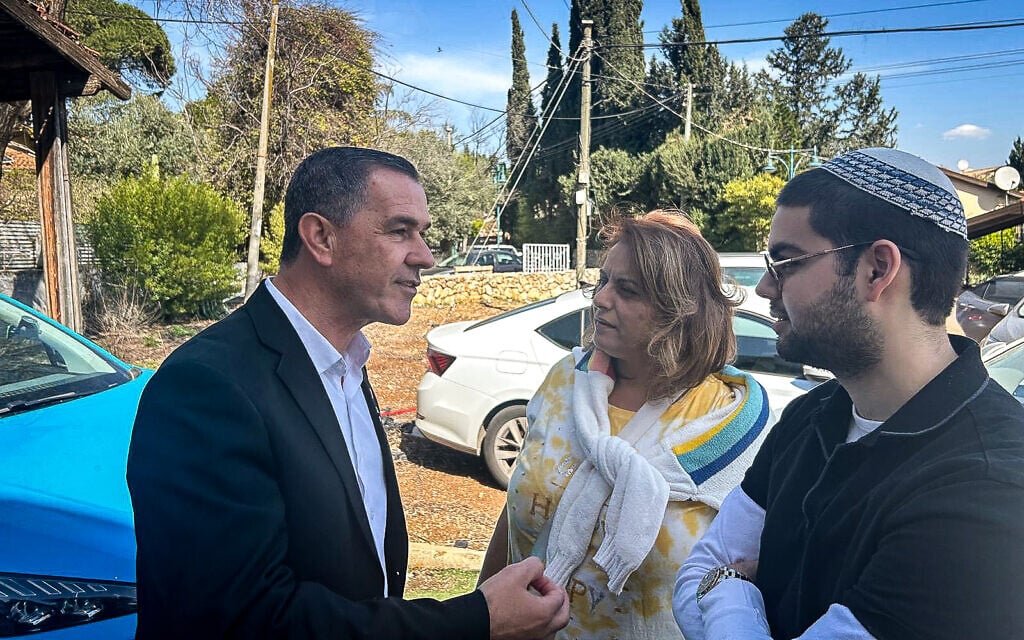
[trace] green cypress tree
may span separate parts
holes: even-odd
[[[1020,136],[1018,136],[1013,143],[1008,159],[1008,165],[1016,168],[1021,175],[1024,176],[1024,142]]]
[[[514,8],[511,13],[512,31],[511,53],[512,61],[512,83],[507,95],[506,134],[506,152],[509,162],[515,167],[523,153],[536,125],[536,110],[531,97],[529,73],[527,67],[524,38],[517,12]]]

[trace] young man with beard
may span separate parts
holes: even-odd
[[[945,332],[944,321],[967,266],[966,218],[952,184],[937,168],[912,155],[889,149],[866,149],[845,154],[790,181],[779,195],[766,256],[768,271],[756,288],[777,315],[778,352],[786,358],[833,370],[836,378],[792,402],[768,437],[742,483],[725,500],[720,513],[677,575],[673,606],[677,621],[689,640],[728,638],[822,639],[827,638],[943,639],[1024,637],[1024,591],[1018,587],[1024,568],[1024,408],[986,375],[976,343]]]

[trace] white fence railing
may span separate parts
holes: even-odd
[[[523,247],[523,271],[527,273],[570,270],[569,256],[569,244],[551,244],[525,243]]]

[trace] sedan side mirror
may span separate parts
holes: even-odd
[[[987,311],[992,314],[1004,317],[1009,314],[1010,309],[1010,305],[1007,303],[997,303],[999,304],[994,304],[988,307]]]

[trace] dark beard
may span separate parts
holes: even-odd
[[[881,361],[882,340],[878,329],[856,300],[853,278],[840,276],[835,286],[814,303],[802,314],[801,327],[797,328],[790,320],[789,330],[777,342],[778,353],[785,359],[829,370],[839,378],[854,378],[875,366]]]

